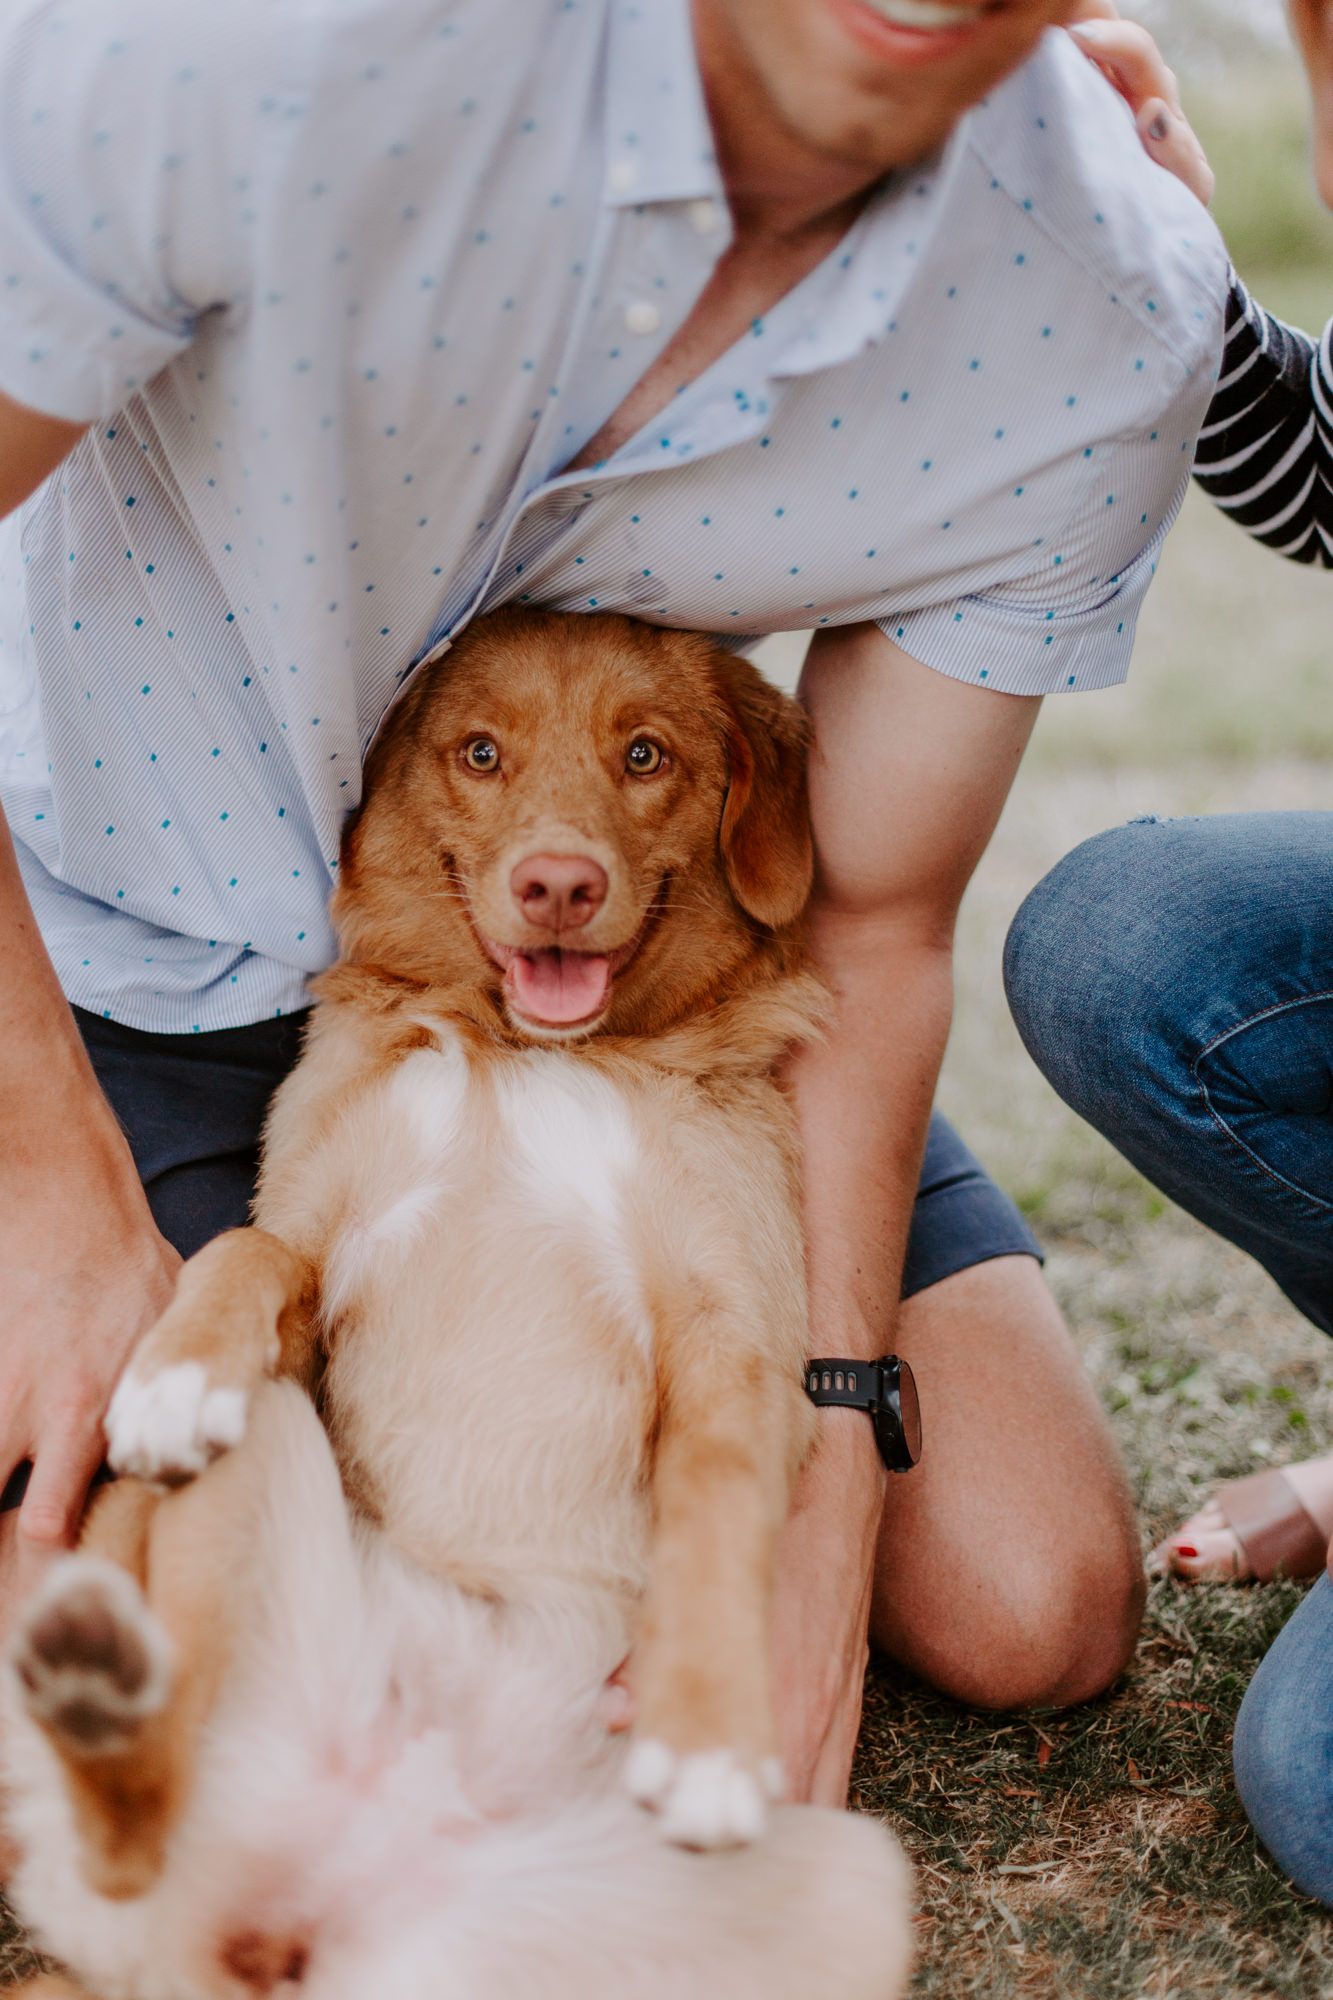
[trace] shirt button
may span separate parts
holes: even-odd
[[[661,315],[657,307],[649,301],[636,301],[627,308],[625,315],[625,324],[630,332],[637,335],[648,335],[657,331],[661,324]]]
[[[637,168],[635,162],[628,160],[623,160],[612,164],[608,174],[608,181],[611,192],[617,195],[625,195],[632,191],[637,178]]]
[[[690,221],[696,232],[702,235],[714,234],[721,225],[721,213],[718,203],[706,198],[693,201],[689,204],[688,211]]]

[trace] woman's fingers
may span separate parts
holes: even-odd
[[[1140,139],[1151,159],[1182,181],[1205,206],[1213,198],[1214,178],[1205,153],[1182,111],[1176,80],[1150,35],[1135,23],[1095,17],[1070,24],[1069,31],[1076,43],[1125,99],[1134,114]]]
[[[1181,108],[1176,80],[1152,37],[1135,22],[1097,18],[1071,23],[1069,32],[1077,44],[1104,73],[1137,113],[1142,104],[1152,98],[1165,98],[1177,112]]]
[[[1140,138],[1150,157],[1184,183],[1205,207],[1211,202],[1215,184],[1214,176],[1201,146],[1187,120],[1159,98],[1148,100],[1137,112],[1136,123]]]

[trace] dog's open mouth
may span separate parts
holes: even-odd
[[[531,952],[514,952],[507,964],[504,983],[506,995],[517,1012],[527,1019],[549,1026],[574,1026],[597,1017],[606,1007],[612,981],[612,959],[607,955],[578,952],[555,946]]]
[[[474,932],[488,957],[503,973],[503,993],[512,1014],[537,1027],[573,1029],[595,1025],[609,1006],[614,979],[637,955],[656,926],[665,905],[668,881],[664,876],[636,934],[627,943],[606,954],[555,945],[524,948],[490,940],[473,923]]]

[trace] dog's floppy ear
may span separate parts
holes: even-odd
[[[716,682],[729,713],[728,743],[729,781],[718,840],[729,886],[743,909],[759,922],[774,928],[791,922],[803,911],[814,877],[807,786],[808,719],[797,704],[773,686],[744,658],[720,653],[715,656]]]

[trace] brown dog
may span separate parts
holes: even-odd
[[[799,924],[811,878],[802,714],[747,665],[698,638],[613,619],[505,613],[479,624],[411,687],[367,763],[367,800],[347,831],[335,908],[344,955],[324,981],[305,1056],[273,1106],[254,1228],[220,1238],[186,1266],[174,1304],[138,1349],[107,1419],[113,1464],[128,1476],[98,1502],[80,1553],[53,1570],[17,1645],[10,1784],[25,1855],[19,1906],[93,1992],[151,2000],[302,1989],[321,2000],[579,1995],[892,1996],[902,1988],[908,1937],[901,1861],[879,1828],[838,1815],[784,1809],[763,1841],[767,1802],[780,1791],[765,1629],[774,1544],[812,1427],[801,1385],[806,1323],[793,1123],[774,1071],[822,1010]],[[632,1642],[638,1723],[628,1754],[603,1728],[599,1690]],[[325,1429],[305,1397],[273,1374],[316,1388]],[[681,1848],[746,1849],[704,1863]]]

